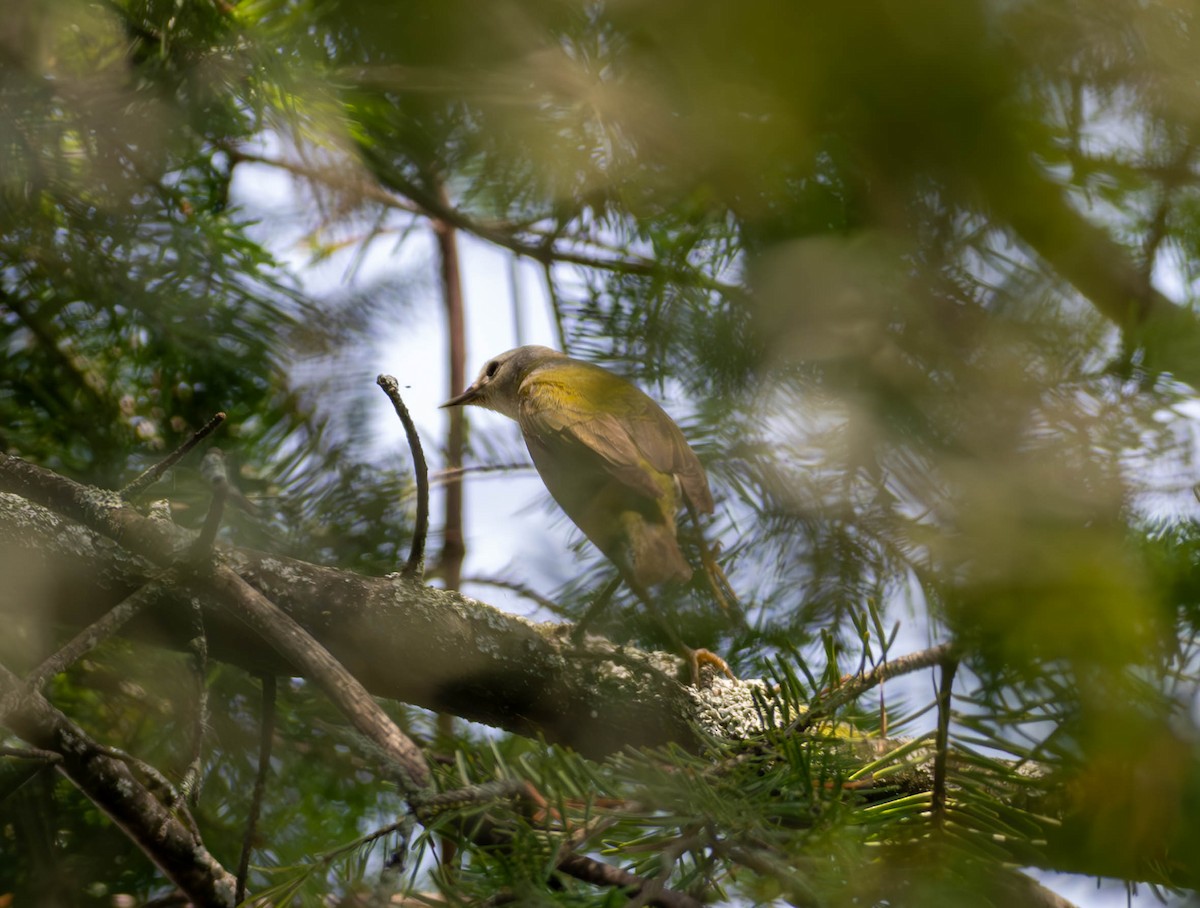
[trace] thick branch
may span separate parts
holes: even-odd
[[[142,850],[197,906],[233,906],[235,880],[205,849],[202,842],[139,782],[122,760],[115,759],[39,694],[25,691],[20,678],[0,666],[0,720],[33,746],[60,756],[55,767],[126,832]]]
[[[701,711],[700,695],[666,677],[645,653],[620,653],[608,642],[589,637],[586,649],[573,650],[557,625],[535,625],[462,596],[394,578],[373,578],[245,550],[223,551],[226,568],[207,596],[234,596],[235,574],[318,639],[370,692],[525,734],[542,735],[595,757],[626,746],[676,743],[693,750],[702,744],[696,722],[718,710]],[[31,603],[46,623],[85,627],[154,574],[150,564],[44,510],[0,493],[0,547],[46,588],[36,604],[0,585],[0,611],[28,621]],[[191,537],[174,526],[146,518],[119,500],[8,456],[0,455],[0,489],[8,489],[122,543],[123,548],[164,565],[191,544]],[[305,674],[296,663],[260,644],[232,614],[242,607],[233,599],[206,622],[211,656],[254,672]],[[183,603],[188,592],[165,584],[160,601],[128,627],[128,633],[181,648],[192,631]],[[746,692],[744,714],[749,725],[755,716],[752,698]]]

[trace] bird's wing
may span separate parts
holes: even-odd
[[[662,417],[637,419],[630,422],[630,431],[633,442],[651,464],[661,471],[669,473],[676,477],[686,497],[700,513],[711,513],[715,507],[705,472],[699,460],[679,428],[655,402],[647,397],[646,402]]]
[[[693,505],[707,514],[714,507],[704,471],[679,429],[653,400],[629,383],[596,367],[571,372],[569,388],[552,371],[531,374],[520,386],[518,421],[525,436],[540,439],[542,444],[582,444],[599,456],[606,470],[624,484],[654,499],[666,494],[647,467],[677,477],[684,492]]]

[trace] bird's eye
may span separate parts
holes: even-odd
[[[485,373],[488,378],[494,377],[499,367],[499,362],[495,361],[487,363]]]

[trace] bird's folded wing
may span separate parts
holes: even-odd
[[[624,484],[652,498],[661,498],[666,492],[654,475],[655,471],[677,477],[684,492],[695,507],[706,513],[713,509],[713,501],[702,467],[680,431],[661,408],[636,388],[623,382],[603,388],[604,399],[594,399],[596,389],[591,382],[580,382],[568,389],[560,382],[534,375],[521,384],[518,421],[525,436],[537,438],[544,447],[581,445],[598,455],[606,470]],[[605,411],[616,405],[620,415]]]

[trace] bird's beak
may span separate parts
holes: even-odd
[[[439,408],[447,408],[464,405],[474,402],[480,395],[480,388],[477,384],[473,384],[468,387],[460,394],[450,399],[439,406]]]

